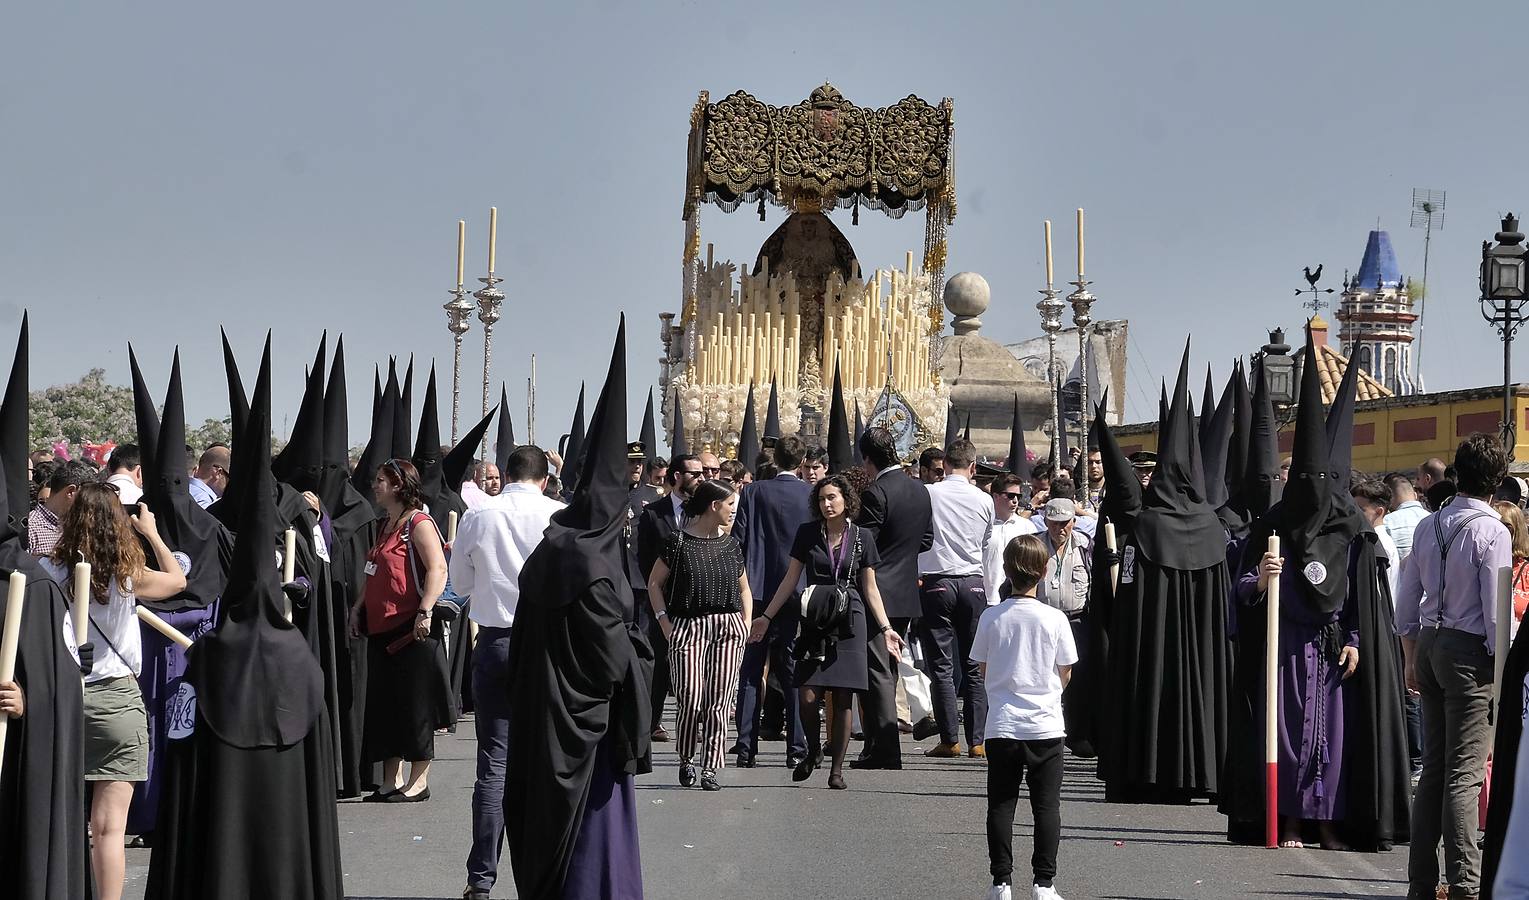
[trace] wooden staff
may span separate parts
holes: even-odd
[[[457,534],[458,524],[458,512],[452,509],[448,514],[446,538],[448,544],[454,543]]]
[[[1116,557],[1117,548],[1115,526],[1110,522],[1105,522],[1104,530],[1105,545],[1112,555],[1112,559]],[[1110,572],[1112,591],[1118,589],[1119,577],[1119,561],[1111,563]]]
[[[289,584],[295,580],[295,564],[296,534],[294,529],[289,527],[284,531],[284,542],[282,562],[282,581],[284,585]],[[283,609],[285,618],[289,622],[293,621],[293,613],[290,599],[283,590]]]
[[[9,682],[14,680],[26,580],[25,574],[13,571],[10,576],[7,603],[4,618],[3,631],[0,635],[0,683]],[[0,713],[0,764],[3,764],[6,734],[10,717]]]
[[[1277,728],[1279,605],[1279,575],[1271,578],[1266,591],[1265,726],[1266,800],[1266,848],[1278,848],[1278,765]],[[1268,544],[1268,553],[1280,558],[1280,537],[1271,534]]]
[[[135,610],[137,617],[170,640],[183,648],[190,648],[194,642],[183,633],[166,622],[146,607],[139,605]]]

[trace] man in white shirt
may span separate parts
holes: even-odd
[[[1012,900],[1012,841],[1014,817],[1022,779],[1028,785],[1034,825],[1032,900],[1062,900],[1053,886],[1060,835],[1060,791],[1063,778],[1063,742],[1065,735],[1062,696],[1078,654],[1065,615],[1037,600],[1035,593],[1048,565],[1044,542],[1036,536],[1020,536],[1005,550],[1005,569],[1012,591],[1010,598],[982,612],[971,654],[979,662],[988,701],[985,725],[988,771],[988,804],[987,827],[992,885],[988,900]]]
[[[105,482],[116,487],[122,505],[132,507],[142,499],[142,474],[140,450],[137,444],[122,444],[113,450],[107,464],[108,477]]]
[[[1384,528],[1392,539],[1399,554],[1396,560],[1397,568],[1411,552],[1414,531],[1417,524],[1429,515],[1428,509],[1416,498],[1416,491],[1410,479],[1404,474],[1397,473],[1387,477],[1386,483],[1391,493],[1391,510],[1384,518]]]
[[[1385,569],[1391,596],[1395,597],[1401,559],[1397,545],[1384,524],[1390,499],[1390,490],[1382,481],[1366,480],[1352,484],[1350,491],[1355,503],[1366,522],[1378,537],[1378,544],[1387,559]]]
[[[472,656],[478,764],[473,800],[473,839],[467,863],[468,883],[464,896],[472,900],[487,900],[496,879],[504,828],[502,804],[509,728],[509,643],[520,591],[518,580],[522,566],[540,542],[553,514],[565,505],[544,495],[549,472],[547,455],[540,448],[526,444],[511,453],[505,474],[509,481],[498,495],[486,498],[462,517],[450,559],[450,581],[459,593],[471,599],[467,615],[480,627]]]
[[[1005,472],[994,479],[990,487],[995,518],[992,534],[984,550],[983,563],[983,579],[988,605],[993,606],[1000,602],[999,588],[1007,581],[1003,571],[1003,554],[1010,541],[1021,535],[1037,533],[1037,529],[1032,521],[1019,513],[1026,483],[1017,475]]]
[[[957,696],[963,700],[964,721],[970,756],[983,757],[983,725],[986,715],[986,697],[977,663],[969,657],[978,619],[988,603],[983,581],[983,554],[994,530],[993,499],[971,482],[975,472],[976,452],[972,443],[960,438],[945,448],[943,479],[927,487],[931,505],[933,541],[930,549],[919,554],[921,621],[921,636],[941,742],[924,755],[944,759],[960,755]]]

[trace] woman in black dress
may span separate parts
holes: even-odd
[[[831,588],[837,584],[853,587],[845,628],[830,630],[827,635],[810,633],[812,627],[805,624],[797,645],[796,681],[799,686],[801,714],[809,745],[808,757],[793,772],[794,781],[805,781],[822,762],[823,755],[819,737],[818,703],[825,693],[832,699],[833,716],[829,730],[831,758],[829,788],[845,789],[842,769],[849,738],[852,695],[868,687],[868,617],[874,624],[875,645],[895,655],[901,653],[901,640],[888,622],[875,581],[874,566],[879,563],[874,537],[851,522],[858,511],[858,497],[841,474],[818,480],[809,496],[813,519],[800,527],[792,545],[790,567],[766,610],[752,624],[750,642],[760,641],[785,602],[796,602],[795,589],[805,571],[807,585]]]

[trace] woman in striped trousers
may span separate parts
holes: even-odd
[[[670,535],[649,576],[649,601],[669,643],[671,681],[677,708],[677,748],[680,758],[679,783],[687,788],[697,783],[697,753],[699,748],[700,786],[709,792],[721,789],[716,776],[722,767],[729,707],[736,693],[752,603],[739,545],[730,533],[738,497],[732,487],[721,481],[706,481],[698,485],[683,507],[687,524]]]

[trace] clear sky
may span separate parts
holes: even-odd
[[[346,333],[354,439],[364,439],[372,363],[394,353],[436,359],[449,386],[451,343],[440,306],[453,279],[456,219],[468,219],[470,277],[484,270],[488,206],[500,207],[499,266],[508,298],[494,348],[494,379],[508,381],[521,439],[529,353],[538,352],[540,442],[566,429],[580,378],[600,380],[619,308],[630,316],[633,434],[647,384],[656,379],[658,311],[678,309],[687,118],[698,91],[746,90],[772,104],[796,103],[826,79],[859,105],[885,106],[909,94],[955,100],[959,216],[951,230],[949,272],[980,271],[994,290],[983,333],[1005,343],[1037,333],[1042,218],[1069,236],[1073,208],[1086,207],[1096,316],[1131,319],[1129,420],[1155,410],[1156,379],[1172,372],[1187,331],[1221,379],[1233,355],[1257,348],[1273,325],[1297,328],[1302,266],[1325,263],[1329,287],[1358,266],[1369,228],[1390,229],[1404,273],[1422,276],[1422,233],[1407,228],[1412,187],[1448,189],[1445,228],[1434,239],[1423,370],[1430,390],[1500,381],[1501,347],[1475,308],[1478,249],[1506,209],[1529,213],[1522,63],[1529,23],[1512,4],[1186,3],[291,3],[20,4],[7,11],[0,44],[0,328],[31,308],[33,388],[76,379],[94,365],[125,384],[127,338],[139,348],[150,382],[161,391],[175,343],[187,370],[188,419],[227,414],[217,328],[226,325],[251,376],[265,328],[275,327],[278,425],[297,410],[302,374],[321,329]],[[867,266],[896,264],[922,241],[922,214],[897,222],[865,210],[858,228],[836,217]],[[783,216],[705,210],[701,230],[722,258],[750,259]],[[465,408],[476,411],[482,331],[467,337]],[[1059,239],[1058,271],[1074,265],[1071,243]]]

